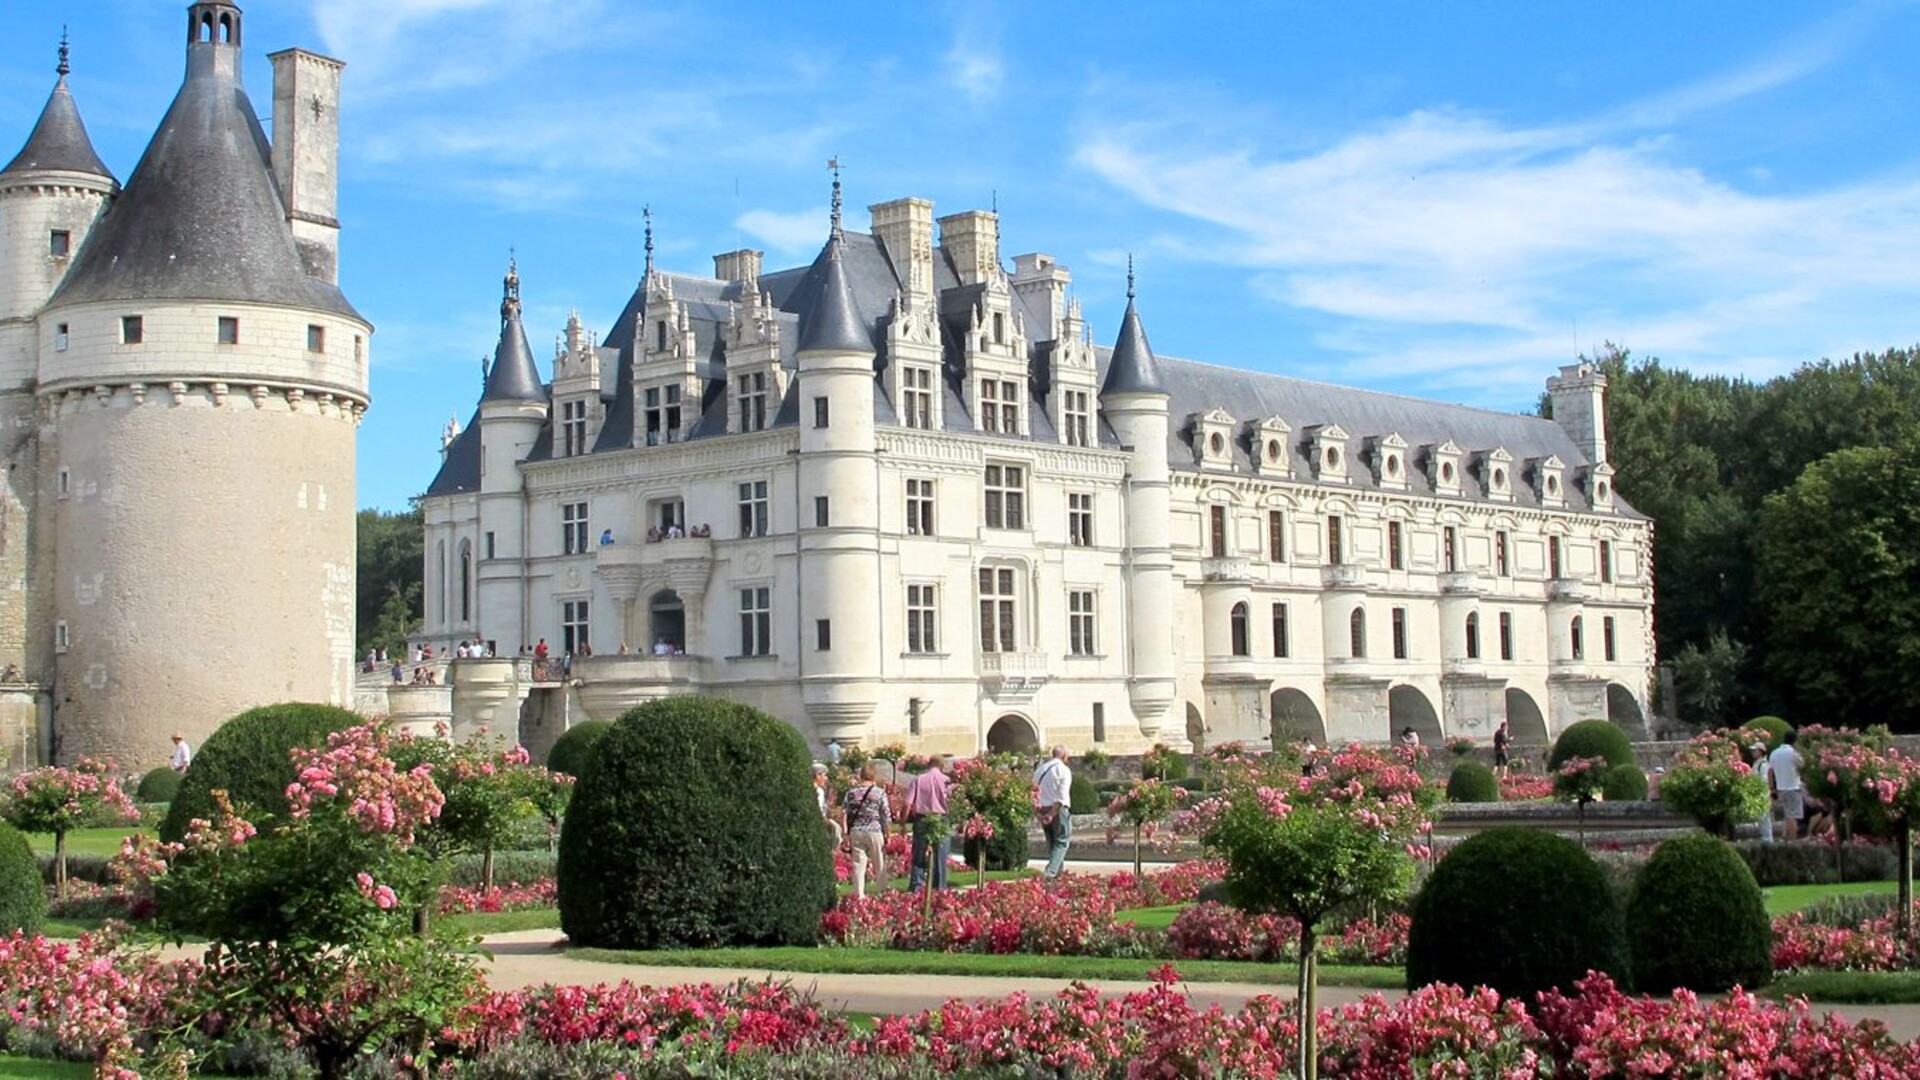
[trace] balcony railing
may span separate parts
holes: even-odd
[[[980,671],[982,680],[995,695],[1002,698],[1031,695],[1044,685],[1050,676],[1046,654],[1038,649],[982,653]]]
[[[1552,601],[1573,602],[1582,601],[1588,598],[1588,590],[1585,581],[1578,578],[1559,577],[1550,579],[1547,584],[1548,599]]]
[[[1365,569],[1358,564],[1342,563],[1326,566],[1323,570],[1323,583],[1326,588],[1335,589],[1365,589],[1367,582]]]
[[[1440,590],[1443,594],[1458,595],[1478,595],[1484,591],[1479,573],[1470,570],[1446,572],[1439,575]]]
[[[1237,583],[1250,581],[1252,577],[1251,560],[1245,557],[1224,556],[1202,559],[1202,573],[1204,581]]]

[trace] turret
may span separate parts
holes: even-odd
[[[519,463],[526,459],[548,417],[548,401],[523,325],[517,262],[511,261],[503,283],[499,337],[487,375],[479,408],[481,463],[479,510],[479,559],[505,567],[499,578],[480,571],[476,611],[484,613],[489,624],[476,627],[479,637],[496,641],[509,653],[529,639],[518,570],[530,553]]]
[[[1144,738],[1184,747],[1184,731],[1176,726],[1161,734],[1163,720],[1177,693],[1173,630],[1176,620],[1170,521],[1169,399],[1136,309],[1132,270],[1129,266],[1127,305],[1100,394],[1101,409],[1130,456],[1127,487],[1127,541],[1129,550],[1131,670],[1129,688],[1130,703]]]
[[[1547,387],[1552,406],[1553,417],[1586,456],[1588,465],[1597,466],[1607,461],[1607,445],[1604,397],[1608,379],[1596,364],[1584,362],[1562,366],[1557,376],[1548,379]]]

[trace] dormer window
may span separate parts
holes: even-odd
[[[1350,435],[1337,425],[1328,425],[1323,427],[1311,429],[1312,460],[1318,479],[1324,482],[1345,482],[1349,477],[1347,454],[1343,451]]]
[[[57,229],[50,232],[49,241],[49,255],[54,258],[67,258],[71,253],[71,236],[70,231]]]
[[[1279,417],[1271,417],[1256,424],[1252,433],[1253,458],[1261,475],[1283,477],[1289,475],[1291,427]]]
[[[1613,494],[1612,481],[1614,470],[1609,464],[1603,462],[1590,468],[1585,475],[1585,484],[1590,504],[1594,510],[1609,510],[1613,508]]]
[[[1462,492],[1462,478],[1461,473],[1464,450],[1449,440],[1429,449],[1427,457],[1427,466],[1429,481],[1433,486],[1435,494],[1446,496],[1459,496]]]
[[[1006,344],[1005,321],[1005,315],[1000,312],[994,312],[992,318],[992,342],[997,345],[1002,345]]]
[[[1396,433],[1391,433],[1374,441],[1373,452],[1376,481],[1381,488],[1404,490],[1407,486],[1407,471],[1405,465],[1406,441]]]
[[[679,385],[647,388],[644,393],[645,409],[645,445],[654,446],[679,442],[681,437],[682,391]]]
[[[1564,462],[1557,456],[1549,456],[1535,464],[1535,474],[1538,497],[1543,505],[1558,507],[1565,504]]]
[[[1019,403],[1017,382],[1010,380],[984,379],[980,384],[981,429],[986,432],[1013,435],[1019,434]]]
[[[1234,423],[1233,417],[1222,409],[1216,408],[1194,418],[1192,442],[1197,463],[1205,467],[1226,469],[1232,466],[1232,447],[1231,434]]]
[[[1510,501],[1512,497],[1512,455],[1503,448],[1497,447],[1481,455],[1480,472],[1486,495],[1489,499],[1497,501]]]
[[[655,352],[663,352],[667,350],[668,324],[665,320],[658,320],[656,324],[656,337]]]
[[[1067,445],[1087,447],[1092,445],[1091,434],[1092,409],[1090,392],[1082,390],[1065,390],[1064,395],[1064,415],[1063,434]]]
[[[907,366],[902,368],[902,400],[901,419],[907,427],[930,429],[933,425],[932,369],[918,366]]]

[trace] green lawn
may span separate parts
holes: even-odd
[[[1781,977],[1762,992],[1773,998],[1802,997],[1824,1004],[1887,1005],[1920,1003],[1920,972],[1807,972]]]
[[[0,1055],[0,1080],[86,1080],[94,1075],[92,1067],[85,1064],[44,1060],[8,1055]]]
[[[1114,918],[1115,923],[1131,921],[1143,929],[1158,929],[1163,930],[1169,927],[1176,917],[1190,905],[1184,904],[1174,904],[1161,906],[1122,910],[1115,913]]]
[[[1038,872],[1027,867],[1015,870],[1003,871],[988,871],[985,876],[987,881],[1007,881],[1036,876]],[[979,878],[975,871],[950,871],[949,880],[954,887],[972,887]],[[906,888],[909,878],[903,875],[890,879],[887,887],[889,891],[900,891]],[[839,883],[838,892],[844,896],[852,894],[852,885],[848,883]]]
[[[437,922],[460,933],[481,936],[492,934],[535,929],[558,929],[560,922],[557,908],[541,908],[528,910],[493,913],[472,913],[441,916]]]
[[[1881,894],[1892,895],[1897,891],[1897,883],[1893,881],[1871,881],[1829,884],[1777,886],[1763,890],[1767,913],[1772,917],[1800,910],[1828,897]]]
[[[69,855],[94,855],[109,857],[119,854],[123,838],[132,833],[155,834],[155,827],[112,827],[72,830],[66,836],[66,848]],[[37,854],[52,855],[54,850],[53,834],[28,833],[27,838],[31,847]]]

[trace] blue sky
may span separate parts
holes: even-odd
[[[1769,376],[1807,360],[1920,342],[1920,6],[1892,1],[1837,6],[1739,3],[1043,4],[795,4],[452,0],[254,1],[246,12],[247,85],[263,114],[272,106],[267,52],[297,44],[344,59],[342,286],[374,323],[373,407],[360,436],[360,503],[398,509],[430,482],[445,419],[470,415],[497,327],[499,284],[509,247],[517,249],[534,349],[545,365],[570,309],[604,329],[641,275],[641,205],[653,205],[660,266],[710,274],[713,252],[762,247],[772,268],[807,261],[825,238],[828,156],[842,159],[851,221],[865,224],[864,205],[910,194],[933,199],[939,214],[1000,204],[1004,255],[1044,250],[1068,265],[1097,338],[1110,342],[1122,306],[1126,253],[1139,262],[1142,313],[1157,352],[1505,409],[1529,409],[1554,367],[1609,340],[1693,370]],[[180,82],[184,39],[183,2],[33,4],[0,39],[0,141],[11,155],[44,102],[63,18],[73,34],[74,89],[101,155],[124,181]]]

